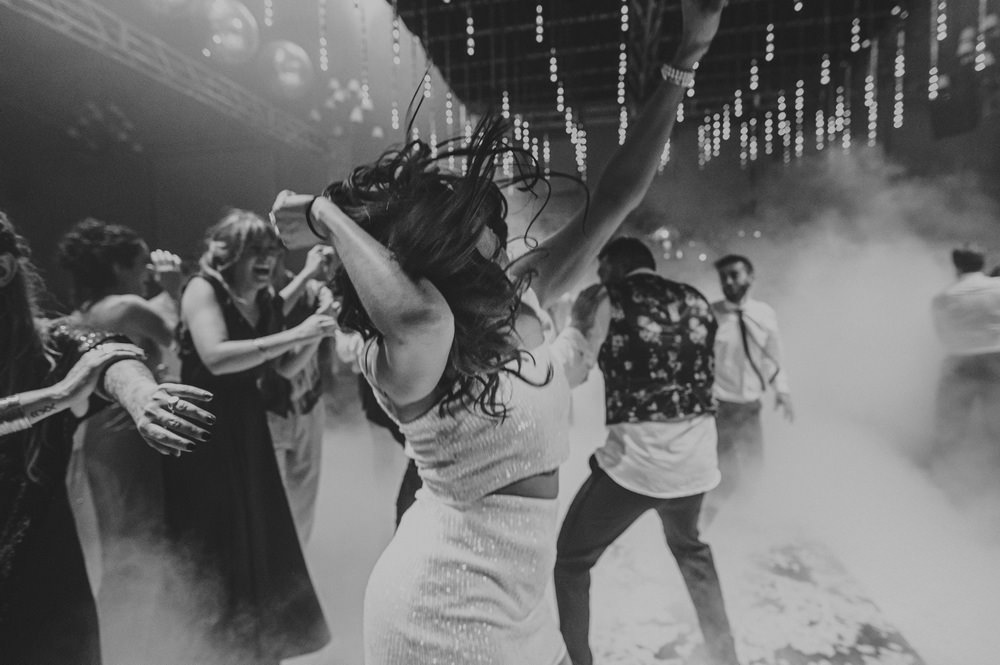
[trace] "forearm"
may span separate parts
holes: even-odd
[[[136,360],[123,360],[113,364],[105,371],[102,385],[104,394],[114,401],[118,403],[134,418],[141,414],[150,394],[156,390],[158,384],[150,371],[143,363]]]
[[[670,136],[679,103],[683,100],[685,89],[670,81],[662,81],[634,124],[624,145],[615,152],[605,169],[594,191],[589,211],[585,217],[581,214],[542,243],[539,249],[514,265],[520,271],[534,271],[535,277],[532,283],[542,305],[547,306],[561,294],[573,289],[591,267],[590,263],[632,210],[640,204],[653,180],[664,145]]]
[[[212,374],[217,375],[231,374],[253,369],[268,361],[273,360],[302,344],[317,338],[305,334],[297,327],[275,334],[249,340],[232,340],[215,343],[211,349],[199,350],[202,361]]]
[[[302,297],[309,280],[309,276],[300,272],[282,289],[280,290],[279,294],[283,302],[283,314],[287,316],[301,297]]]
[[[3,435],[25,430],[45,419],[69,408],[70,404],[67,393],[58,383],[57,385],[37,390],[29,391],[0,399],[0,435]]]
[[[277,373],[285,378],[290,378],[296,375],[304,369],[312,359],[314,355],[318,352],[318,348],[322,338],[316,338],[291,351],[284,354],[275,365],[274,368]]]
[[[436,329],[444,325],[451,325],[451,311],[441,293],[426,279],[414,280],[407,275],[386,247],[376,240],[337,207],[322,198],[313,203],[312,210],[316,218],[330,231],[332,243],[337,251],[365,310],[380,333],[389,340]]]

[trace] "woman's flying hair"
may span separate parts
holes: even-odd
[[[477,407],[487,415],[503,417],[507,413],[497,394],[501,373],[508,372],[520,376],[521,353],[513,335],[526,279],[511,280],[500,260],[508,239],[507,204],[500,185],[515,185],[527,189],[544,180],[536,160],[509,142],[507,123],[497,115],[487,115],[480,120],[466,146],[465,139],[452,139],[433,147],[417,139],[384,153],[374,163],[356,168],[346,180],[332,184],[323,193],[387,249],[411,279],[427,279],[443,294],[455,318],[455,336],[441,386],[444,393],[440,409],[457,402]],[[343,296],[341,325],[359,331],[366,339],[380,336],[343,268],[338,271],[337,284]],[[483,231],[488,228],[500,239],[494,257],[484,257],[477,248]],[[495,180],[499,166],[506,162],[517,169],[517,174],[505,182]],[[466,163],[463,174],[441,169],[441,162],[453,157]]]

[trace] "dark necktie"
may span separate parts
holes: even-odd
[[[764,378],[762,373],[754,361],[750,352],[748,329],[744,317],[744,313],[742,307],[736,310],[739,325],[743,348],[748,361],[750,365],[760,382],[762,391],[767,391],[767,383]]]

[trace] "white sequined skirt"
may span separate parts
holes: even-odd
[[[545,596],[555,563],[557,527],[557,501],[492,494],[471,504],[456,507],[437,501],[423,489],[414,505],[407,511],[394,537],[374,567],[366,591],[364,619],[366,665],[556,665],[567,653],[558,628],[556,612]]]

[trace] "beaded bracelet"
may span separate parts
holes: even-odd
[[[10,397],[0,400],[0,435],[4,435],[26,430],[31,428],[32,424],[24,410],[18,394]]]

